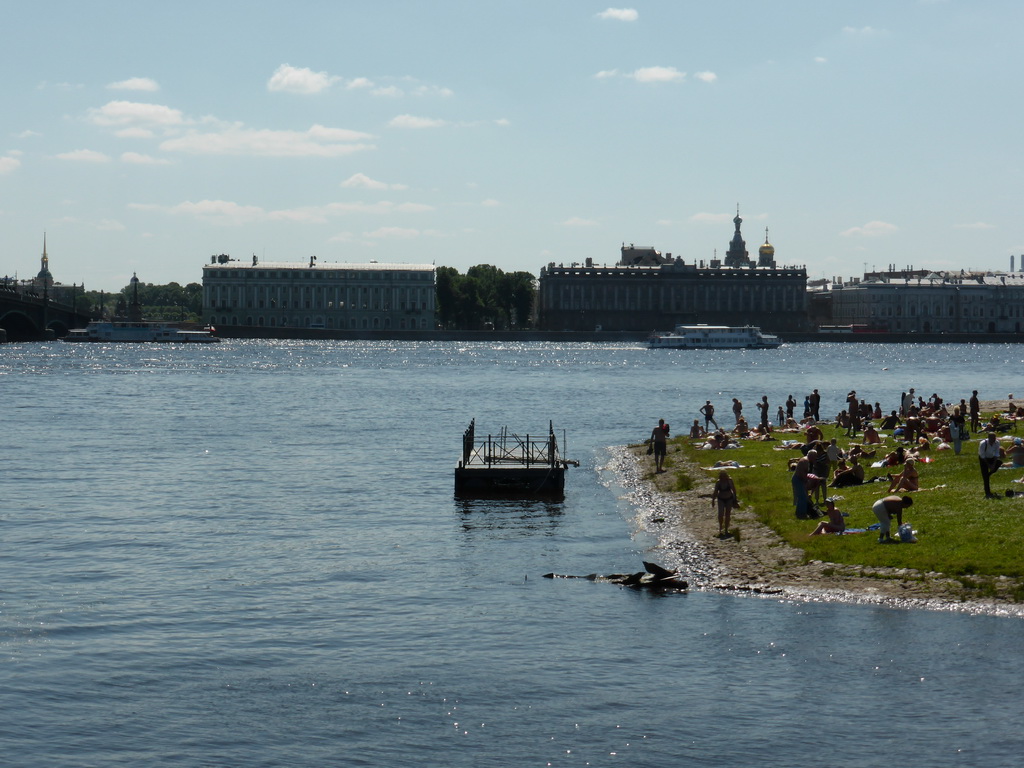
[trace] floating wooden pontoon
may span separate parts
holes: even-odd
[[[496,436],[489,435],[484,439],[476,440],[474,418],[464,433],[461,458],[455,470],[455,495],[462,497],[531,497],[562,498],[564,494],[564,474],[569,465],[578,466],[578,461],[567,460],[560,455],[558,441],[550,421],[548,436],[541,440],[527,435],[523,437],[509,432],[506,427]]]

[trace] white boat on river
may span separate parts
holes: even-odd
[[[84,328],[71,330],[62,340],[68,342],[151,342],[174,343],[215,343],[221,341],[208,330],[188,330],[169,323],[140,321],[92,321]]]
[[[768,349],[780,347],[782,342],[779,337],[764,333],[755,326],[676,325],[673,331],[664,333],[654,333],[649,339],[649,348],[686,349]]]

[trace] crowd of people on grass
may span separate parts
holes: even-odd
[[[776,449],[800,453],[788,462],[796,517],[806,519],[825,517],[810,535],[845,533],[844,514],[837,510],[827,489],[886,482],[886,494],[871,507],[878,520],[879,543],[894,541],[890,530],[893,517],[903,527],[902,511],[914,503],[911,494],[922,490],[921,465],[934,461],[941,451],[958,457],[969,442],[975,439],[985,497],[998,498],[991,488],[991,478],[1002,466],[1024,467],[1024,439],[1005,433],[1016,432],[1016,420],[1024,417],[1024,408],[1017,408],[1010,394],[1007,410],[982,421],[978,390],[956,402],[948,402],[934,393],[925,400],[912,388],[900,395],[898,406],[885,414],[881,405],[850,391],[846,396],[844,406],[830,423],[820,418],[821,396],[817,388],[803,398],[802,413],[798,411],[798,401],[791,393],[773,415],[767,394],[757,402],[757,425],[751,426],[744,415],[742,401],[732,397],[733,428],[728,429],[718,423],[714,404],[708,399],[699,410],[700,418],[694,419],[688,435],[701,449],[715,451],[737,448],[746,440],[774,441]],[[738,500],[735,485],[727,470],[721,470],[712,495],[712,506],[718,507],[719,537],[728,536],[731,513]],[[649,439],[657,473],[663,471],[669,427],[662,418]],[[847,438],[844,449],[835,437],[826,439],[825,428]],[[869,476],[867,469],[881,470]]]

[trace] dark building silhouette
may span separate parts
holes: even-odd
[[[589,257],[583,264],[557,265],[552,262],[540,270],[538,324],[544,330],[591,330],[623,331],[666,330],[683,323],[702,323],[722,325],[757,325],[768,331],[794,331],[808,328],[807,276],[805,267],[776,266],[774,247],[766,240],[759,250],[757,262],[750,259],[740,229],[742,221],[737,211],[735,230],[724,264],[716,258],[707,263],[687,263],[681,258],[661,253],[653,248],[623,244],[618,264],[598,266]]]

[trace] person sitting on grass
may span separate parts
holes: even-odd
[[[699,426],[699,421],[695,419],[690,429],[689,436],[692,438],[703,438],[706,433],[703,427]]]
[[[903,446],[898,446],[895,450],[886,455],[885,460],[885,464],[888,466],[899,466],[904,464],[906,460],[906,452]]]
[[[1013,440],[1013,444],[1008,452],[1008,456],[1011,460],[1010,466],[1017,468],[1024,467],[1024,439],[1016,436]]]
[[[888,489],[890,493],[897,492],[901,490],[908,491],[915,491],[919,490],[919,476],[915,465],[916,461],[912,458],[907,458],[902,472],[893,476]]]
[[[878,449],[874,449],[870,451],[865,450],[860,444],[851,444],[848,454],[848,458],[874,458]]]
[[[870,422],[865,425],[863,436],[863,442],[866,444],[880,444],[882,441],[876,428]]]
[[[846,527],[845,521],[841,512],[837,509],[833,500],[830,499],[826,501],[826,513],[829,519],[820,522],[814,531],[809,534],[809,537],[825,534],[839,534],[844,532]]]
[[[881,428],[885,430],[892,430],[901,424],[900,419],[896,411],[894,409],[889,416],[883,418],[880,423]]]
[[[865,475],[865,472],[857,457],[854,456],[850,458],[849,466],[840,461],[840,468],[837,468],[832,485],[832,487],[845,487],[863,484]]]

